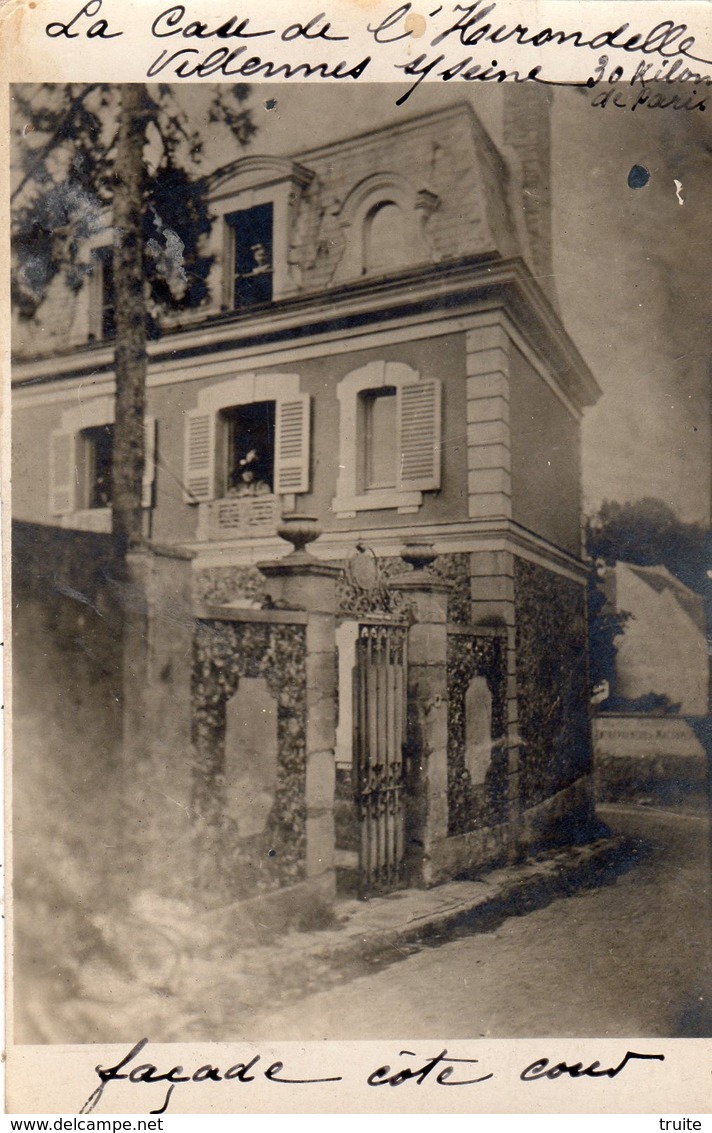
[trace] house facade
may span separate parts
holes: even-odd
[[[134,738],[151,731],[151,765],[192,812],[212,816],[212,846],[248,878],[244,890],[291,887],[310,881],[368,892],[406,883],[428,884],[514,856],[537,844],[583,836],[592,814],[584,569],[581,541],[580,425],[583,410],[598,398],[598,386],[562,325],[553,293],[546,105],[506,91],[502,153],[468,105],[460,104],[292,156],[241,156],[210,177],[212,274],[202,307],[167,320],[149,350],[143,504],[148,556],[134,564],[152,625],[147,656],[127,667],[125,727]],[[106,240],[97,237],[92,277],[76,298],[50,297],[33,332],[17,329],[13,385],[13,502],[16,519],[32,524],[101,534],[110,530],[113,405],[112,278]],[[308,551],[288,555],[283,516],[306,516]],[[126,641],[145,642],[147,634],[128,624]]]

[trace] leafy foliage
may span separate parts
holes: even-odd
[[[686,585],[699,593],[704,592],[707,581],[707,572],[712,560],[710,534],[701,525],[683,522],[664,501],[654,498],[644,498],[638,501],[622,503],[604,501],[598,515],[587,523],[587,550],[593,560],[602,559],[608,563],[622,561],[644,566],[663,565]]]
[[[595,689],[607,681],[610,690],[615,689],[616,671],[615,661],[616,655],[616,639],[624,634],[626,624],[633,615],[624,611],[616,611],[610,607],[607,596],[600,583],[597,568],[593,565],[588,574],[587,599],[589,657],[589,671],[591,688]]]
[[[89,239],[105,232],[107,244],[116,242],[108,212],[113,197],[118,89],[108,84],[47,84],[40,86],[18,86],[13,91],[16,115],[15,148],[19,178],[13,193],[13,301],[22,317],[33,317],[54,278],[61,273],[72,290],[78,291],[94,268]],[[205,300],[211,259],[200,252],[211,225],[205,198],[206,181],[188,172],[201,164],[204,143],[169,84],[148,88],[136,126],[145,136],[144,159],[147,170],[144,215],[146,276],[150,289],[147,310],[149,318],[160,310],[193,307]],[[243,84],[216,88],[212,93],[207,117],[212,127],[225,127],[241,146],[256,132],[246,103],[249,88]]]

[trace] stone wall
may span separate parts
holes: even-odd
[[[452,836],[506,821],[508,771],[506,737],[506,640],[501,637],[487,637],[449,632],[448,639],[447,680],[448,712],[448,832]],[[477,676],[484,676],[492,696],[491,732],[491,758],[484,783],[474,784],[466,764],[466,695],[470,682]]]
[[[516,653],[519,723],[521,743],[519,769],[522,806],[528,809],[569,786],[591,771],[591,756],[585,606],[585,595],[582,585],[518,557],[515,561]]]
[[[206,868],[216,867],[211,883],[219,886],[222,900],[243,898],[302,880],[305,875],[306,847],[306,733],[307,705],[304,625],[200,620],[195,637],[192,688],[193,717],[192,732],[195,759],[192,807],[207,845]],[[243,678],[263,678],[276,704],[277,773],[272,803],[262,832],[246,838],[228,809],[226,797],[226,707]],[[214,847],[215,858],[208,852]]]

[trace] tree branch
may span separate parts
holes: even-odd
[[[99,88],[101,84],[90,84],[77,96],[72,101],[61,121],[49,138],[37,153],[35,160],[29,169],[27,169],[19,184],[11,195],[11,203],[15,200],[22,191],[29,180],[35,176],[37,168],[44,162],[57,144],[62,132],[66,127],[89,93]]]

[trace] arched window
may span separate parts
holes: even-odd
[[[352,281],[364,276],[386,275],[413,266],[433,262],[434,252],[423,226],[439,201],[429,190],[416,190],[413,184],[398,173],[380,172],[367,177],[352,188],[336,213],[337,223],[343,234],[343,247],[333,279],[335,283]]]
[[[363,238],[363,274],[390,269],[408,263],[411,257],[406,231],[405,218],[401,207],[392,200],[378,202],[368,213],[364,221]]]

